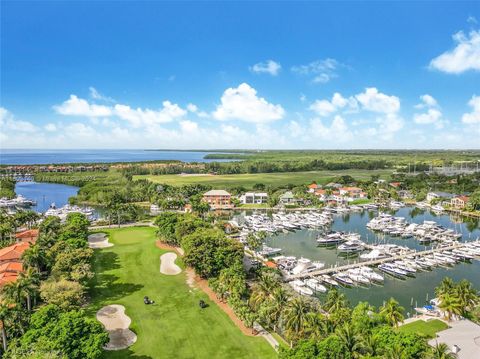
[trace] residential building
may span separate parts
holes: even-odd
[[[461,195],[463,196],[458,196],[451,199],[450,204],[452,208],[459,209],[464,209],[466,206],[469,200],[469,197],[467,196]]]
[[[410,199],[414,198],[413,194],[410,191],[406,190],[400,190],[399,189],[398,194],[400,198],[405,200],[406,199]]]
[[[17,233],[15,235],[17,242],[34,243],[37,239],[39,234],[39,230],[37,229],[29,229],[31,230],[27,230]]]
[[[23,271],[23,267],[22,263],[16,262],[7,262],[3,264],[0,264],[0,288],[4,285],[8,283],[15,282],[17,279],[21,271],[22,272]]]
[[[17,243],[7,247],[0,249],[0,265],[9,262],[21,262],[21,257],[24,252],[29,248],[29,243],[28,243],[20,242],[22,243]]]
[[[317,189],[314,191],[314,195],[317,196],[320,201],[325,201],[327,198],[326,190],[322,189]]]
[[[296,200],[292,192],[290,190],[279,196],[279,202],[284,205],[293,204],[297,203],[296,202]]]
[[[239,199],[242,204],[263,204],[267,203],[268,199],[268,194],[264,192],[246,192],[246,193],[242,195]]]
[[[444,192],[428,192],[426,198],[427,202],[431,202],[432,200],[439,199],[451,199],[456,196],[455,195],[450,193]]]
[[[359,199],[367,198],[367,195],[361,188],[357,187],[340,187],[338,191],[340,196],[342,196],[349,202]]]
[[[223,209],[232,209],[233,207],[231,200],[231,194],[224,190],[212,190],[205,193],[204,192],[203,199],[206,203],[207,202],[212,210]]]
[[[308,191],[309,193],[313,193],[317,190],[321,188],[321,186],[315,183],[311,183],[313,184],[308,185]]]

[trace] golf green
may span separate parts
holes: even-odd
[[[138,335],[138,341],[127,350],[105,352],[105,358],[273,358],[277,355],[262,337],[246,337],[235,325],[225,313],[200,290],[190,288],[186,282],[185,272],[174,276],[160,274],[160,255],[166,252],[155,246],[155,229],[150,227],[131,228],[115,229],[103,231],[109,234],[112,247],[95,251],[94,264],[95,276],[92,280],[90,293],[91,303],[88,309],[92,316],[103,306],[111,304],[120,304],[125,306],[127,315],[132,319],[131,329]],[[143,301],[144,295],[155,301],[155,305],[145,305]],[[210,305],[202,310],[198,303],[201,298]],[[175,262],[183,269],[181,258]]]

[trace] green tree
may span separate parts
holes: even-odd
[[[185,263],[193,268],[201,277],[208,278],[218,276],[221,270],[243,261],[243,248],[241,244],[229,238],[219,229],[204,228],[200,228],[193,233],[184,237],[181,242],[182,247],[185,252],[184,259]]]
[[[178,244],[176,235],[175,234],[176,226],[179,221],[181,215],[177,213],[173,212],[163,212],[155,218],[154,223],[158,228],[156,233],[162,240],[168,243]]]
[[[456,293],[444,293],[439,298],[439,302],[438,307],[444,312],[446,320],[450,321],[454,315],[461,315],[464,310],[461,300]]]
[[[101,357],[103,352],[102,348],[108,341],[108,335],[104,330],[102,325],[97,321],[85,315],[84,311],[75,311],[63,312],[57,307],[53,305],[48,305],[43,307],[33,314],[31,318],[29,330],[21,337],[19,344],[20,349],[27,349],[34,347],[46,351],[55,351],[73,359],[81,358],[90,359],[96,359]]]
[[[431,358],[434,359],[456,359],[457,355],[451,351],[447,344],[443,343],[436,343],[435,347],[433,347]]]
[[[43,282],[40,287],[40,294],[42,299],[49,304],[52,304],[65,311],[78,308],[84,301],[84,289],[82,285],[77,282],[64,279],[57,280],[51,280]]]
[[[389,325],[397,327],[399,322],[402,322],[404,319],[404,314],[403,316],[404,309],[395,299],[391,298],[380,308],[380,313]]]
[[[311,307],[304,297],[296,297],[288,302],[283,315],[283,319],[286,337],[291,340],[296,341],[303,338],[307,329],[308,314],[311,312]]]

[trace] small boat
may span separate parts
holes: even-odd
[[[406,272],[399,268],[389,263],[383,263],[385,264],[380,264],[378,267],[378,269],[386,273],[396,277],[398,278],[402,278],[406,276],[407,276],[407,272]]]
[[[335,287],[339,286],[339,283],[332,278],[328,275],[325,274],[320,277],[320,278],[323,282],[332,286],[336,286]]]
[[[321,284],[320,283],[317,279],[313,278],[312,278],[305,280],[305,282],[306,286],[312,289],[316,292],[318,292],[325,293],[327,290],[327,288]]]
[[[309,296],[313,295],[313,293],[312,289],[308,288],[302,280],[295,280],[289,283],[295,291],[302,295],[309,295]]]
[[[348,276],[355,282],[363,285],[367,285],[370,284],[370,280],[361,273],[361,272],[350,269],[350,270],[347,271]]]
[[[343,285],[348,286],[353,286],[354,284],[353,280],[349,278],[349,277],[347,274],[339,272],[340,273],[335,274],[334,277],[337,281]]]
[[[365,246],[365,243],[359,240],[350,240],[338,246],[338,251],[342,253],[356,253],[364,250]]]

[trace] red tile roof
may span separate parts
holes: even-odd
[[[29,247],[29,243],[25,243],[21,242],[23,243],[18,243],[2,249],[0,249],[0,263],[14,261],[20,261],[21,256]]]
[[[37,229],[29,229],[31,230],[27,230],[17,233],[16,233],[15,237],[16,235],[17,240],[21,240],[25,241],[25,240],[33,242],[35,242],[38,237],[39,233],[39,230]]]

